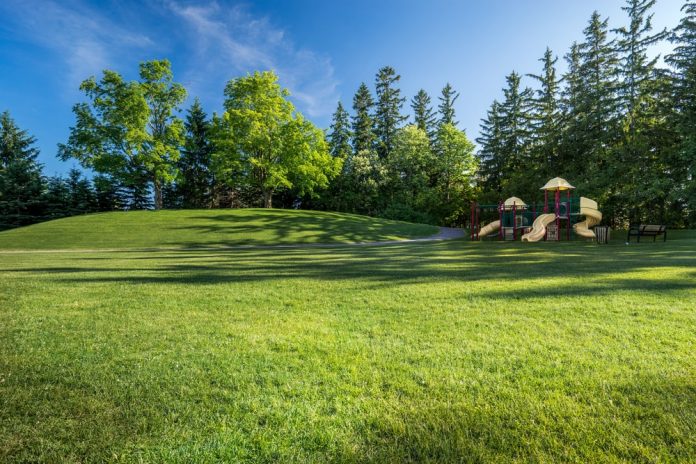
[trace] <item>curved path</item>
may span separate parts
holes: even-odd
[[[203,246],[199,247],[154,247],[130,248],[73,249],[50,249],[0,250],[0,254],[43,253],[86,253],[109,252],[140,252],[163,251],[216,251],[242,249],[279,249],[326,248],[364,246],[376,246],[402,244],[407,243],[437,241],[458,239],[465,236],[465,231],[459,228],[439,227],[438,233],[430,236],[399,240],[391,240],[345,243],[308,243],[265,245],[246,244],[210,247]]]

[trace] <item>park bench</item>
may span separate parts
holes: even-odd
[[[628,233],[627,242],[630,242],[630,238],[633,236],[637,237],[637,242],[640,242],[640,237],[653,237],[654,242],[659,235],[663,236],[663,241],[666,241],[666,234],[667,230],[665,225],[647,225],[641,224],[639,225],[634,225],[630,226]]]

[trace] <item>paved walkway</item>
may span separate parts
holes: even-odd
[[[360,246],[378,246],[422,242],[449,240],[458,239],[465,236],[464,229],[445,227],[440,227],[438,233],[431,236],[410,239],[344,243],[310,243],[267,245],[236,245],[209,247],[204,246],[198,247],[160,247],[126,248],[80,249],[58,249],[14,250],[0,250],[0,254],[47,253],[90,253],[113,252],[142,252],[165,251],[219,251],[241,249],[286,249],[319,248],[353,247]]]

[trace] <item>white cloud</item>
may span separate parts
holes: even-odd
[[[226,81],[243,73],[259,70],[274,70],[279,76],[283,85],[289,88],[292,96],[304,112],[311,117],[326,116],[332,111],[337,99],[337,82],[330,59],[309,50],[297,47],[280,28],[273,26],[267,18],[253,18],[242,6],[224,7],[215,2],[194,6],[168,2],[167,7],[184,21],[195,43],[190,51],[191,56],[186,78],[192,93],[204,93],[212,83],[218,93]]]
[[[148,36],[119,26],[103,14],[89,8],[80,2],[66,2],[26,0],[22,1],[6,0],[0,8],[6,10],[5,17],[12,20],[15,30],[22,39],[38,44],[55,51],[62,60],[65,67],[65,82],[69,90],[75,91],[81,81],[90,76],[99,74],[104,68],[113,68],[118,61],[131,50],[151,47],[154,43]]]
[[[257,70],[273,70],[279,75],[282,85],[288,88],[299,109],[312,118],[330,115],[337,100],[337,80],[329,58],[295,45],[282,28],[273,25],[268,18],[252,16],[243,6],[231,6],[215,2],[186,4],[170,0],[156,0],[152,2],[127,4],[115,3],[102,7],[92,6],[85,0],[0,0],[0,16],[4,16],[2,26],[21,40],[38,45],[54,52],[60,66],[51,77],[60,80],[69,101],[74,98],[80,83],[89,76],[98,76],[103,69],[112,69],[126,73],[135,72],[138,61],[169,56],[174,63],[175,78],[186,86],[191,96],[199,96],[206,102],[221,102],[225,83],[230,79]]]

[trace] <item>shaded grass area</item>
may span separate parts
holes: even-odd
[[[355,248],[195,251],[0,254],[0,461],[247,462],[619,462],[691,461],[696,450],[696,240],[687,232],[666,243],[598,246],[581,243],[520,244],[453,241]]]
[[[173,210],[117,212],[93,214],[60,219],[12,230],[0,232],[0,249],[93,249],[167,247],[208,247],[238,245],[258,245],[312,243],[346,243],[404,239],[431,235],[437,232],[437,227],[428,225],[407,223],[351,214],[298,210],[244,209],[224,210]]]

